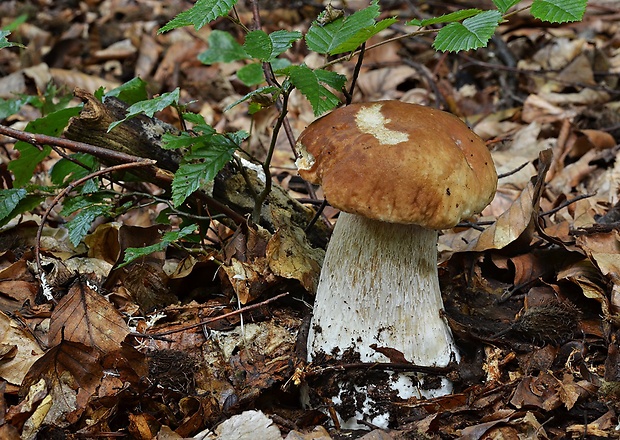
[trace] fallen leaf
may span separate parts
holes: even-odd
[[[11,356],[5,356],[0,362],[0,377],[11,384],[19,386],[22,382],[28,371],[31,367],[44,353],[39,344],[29,331],[0,311],[0,344],[6,348],[17,347],[12,350]]]
[[[52,314],[49,333],[50,343],[55,345],[60,344],[62,340],[77,342],[96,349],[103,353],[119,349],[121,344],[129,332],[129,328],[116,308],[101,295],[95,291],[88,281],[78,279],[72,286],[67,294],[62,298]]]

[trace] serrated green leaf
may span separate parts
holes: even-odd
[[[75,246],[77,246],[87,234],[96,218],[103,215],[109,215],[114,206],[107,204],[97,204],[91,203],[81,208],[81,209],[72,219],[68,221],[66,225],[71,243]]]
[[[49,155],[51,151],[51,147],[45,145],[42,150],[22,141],[16,143],[14,148],[21,152],[19,158],[10,161],[8,165],[9,170],[13,172],[15,179],[13,183],[15,187],[19,187],[23,186],[31,179],[38,164]],[[56,136],[60,135],[66,126],[70,118],[78,115],[80,111],[80,107],[74,107],[60,110],[28,123],[24,131],[31,133],[43,134],[51,136]]]
[[[27,195],[27,191],[22,188],[16,188],[12,189],[8,189],[0,190],[0,220],[5,218],[9,216],[18,205],[20,201],[24,199]]]
[[[185,26],[193,25],[197,31],[203,27],[203,26],[219,17],[227,15],[232,9],[238,0],[198,0],[194,6],[188,10],[180,13],[159,30],[158,34],[174,29]]]
[[[5,200],[5,196],[11,198],[14,196],[2,194],[6,191],[26,191],[22,188],[12,188],[14,189],[0,190],[0,228],[19,215],[30,212],[42,203],[46,197],[33,194],[27,195],[19,200],[16,204],[14,199],[9,201]],[[17,196],[21,197],[21,193]]]
[[[109,132],[115,127],[129,119],[143,113],[151,118],[157,112],[162,110],[174,103],[178,103],[180,95],[180,89],[177,87],[174,91],[162,94],[158,97],[148,100],[141,101],[134,104],[127,108],[127,114],[122,120],[116,121],[109,126],[108,131]]]
[[[228,105],[223,111],[225,112],[230,109],[241,103],[260,95],[273,94],[278,94],[282,90],[277,87],[273,86],[265,86],[257,89],[247,94],[241,98],[234,102]]]
[[[265,78],[262,63],[253,63],[242,67],[237,72],[237,78],[247,86],[251,87],[265,82]],[[291,65],[291,63],[288,59],[282,58],[276,58],[270,62],[273,71],[276,72]]]
[[[182,115],[184,120],[185,120],[193,124],[207,125],[203,115],[191,112],[184,112]]]
[[[76,153],[69,156],[70,158],[78,161],[86,166],[88,168],[85,168],[70,160],[63,158],[61,159],[55,164],[50,172],[50,176],[53,184],[61,185],[68,181],[80,179],[93,172],[97,168],[99,164],[97,160],[94,156],[84,153]]]
[[[188,148],[193,145],[200,141],[200,137],[191,135],[187,132],[183,132],[177,135],[166,133],[162,136],[162,148],[169,150],[183,148]]]
[[[492,0],[495,5],[502,14],[504,14],[512,7],[519,3],[522,0]]]
[[[233,154],[242,142],[249,135],[244,131],[233,133],[229,133],[226,135],[216,134],[212,136],[196,137],[201,141],[193,146],[190,153],[184,156],[184,161],[175,174],[172,184],[172,200],[175,207],[179,206],[194,192],[202,186],[214,179],[217,174],[231,159]]]
[[[27,104],[37,99],[37,97],[33,96],[20,96],[19,98],[9,99],[4,99],[0,98],[0,120],[6,119],[6,118],[19,112],[22,107]]]
[[[213,30],[208,38],[208,42],[209,48],[198,55],[198,60],[204,64],[209,65],[219,62],[230,62],[249,58],[249,56],[242,45],[237,42],[232,35],[227,32],[217,30]]]
[[[272,42],[267,33],[261,30],[254,30],[247,34],[243,48],[246,54],[255,59],[259,59],[266,62],[271,56],[273,46]]]
[[[122,267],[134,261],[139,258],[149,255],[152,253],[165,250],[171,243],[179,240],[195,232],[198,225],[192,224],[178,231],[171,231],[164,234],[160,242],[152,245],[139,248],[126,248],[124,256],[124,261],[118,267]]]
[[[269,34],[261,30],[255,30],[248,33],[243,47],[246,53],[254,59],[258,59],[265,62],[269,62],[273,60],[291,47],[293,42],[299,40],[302,36],[301,32],[296,31],[292,32],[284,30],[280,30]]]
[[[468,18],[461,23],[450,23],[439,31],[433,45],[436,50],[455,52],[480,48],[486,46],[502,18],[500,11],[485,11],[473,17]]]
[[[293,85],[308,99],[312,106],[316,117],[336,107],[340,102],[337,96],[323,85],[324,83],[337,90],[341,90],[346,81],[346,77],[337,73],[320,69],[312,70],[305,66],[295,66],[295,65],[283,70],[288,74]]]
[[[531,12],[534,17],[546,22],[557,23],[562,23],[580,21],[583,17],[587,4],[587,0],[534,0],[531,7]]]
[[[16,47],[25,48],[25,46],[21,44],[8,41],[6,37],[12,33],[8,30],[0,30],[0,49],[11,47]]]
[[[106,97],[113,96],[130,105],[134,104],[138,102],[147,100],[148,96],[147,87],[148,83],[138,77],[136,77],[111,90],[104,95]]]
[[[251,63],[253,64],[248,64],[239,69],[236,74],[238,79],[246,86],[251,87],[265,82],[265,78],[262,63]]]
[[[362,29],[369,28],[375,25],[375,18],[379,17],[380,11],[377,0],[373,0],[370,6],[355,13],[348,17],[339,18],[332,22],[323,25],[315,21],[311,26],[306,35],[306,44],[310,50],[323,54],[328,54],[332,55],[340,53],[336,49],[342,46],[349,47],[353,42],[356,36]]]
[[[385,19],[371,26],[361,29],[352,37],[347,41],[333,49],[330,53],[335,54],[354,51],[363,43],[369,40],[370,38],[398,21],[398,18],[388,18],[390,19]]]
[[[470,9],[461,10],[446,14],[440,16],[422,20],[416,19],[410,21],[406,23],[407,25],[426,26],[436,24],[456,22],[460,21],[479,14],[482,10],[476,8]]]

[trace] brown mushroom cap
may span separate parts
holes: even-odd
[[[300,175],[310,182],[322,185],[326,197],[332,206],[344,211],[377,220],[395,223],[416,224],[427,228],[440,229],[452,227],[461,220],[481,211],[493,198],[497,183],[497,176],[491,156],[484,142],[454,115],[424,106],[396,101],[381,101],[372,103],[353,104],[336,110],[310,124],[298,139],[297,149],[300,156],[297,162]]]

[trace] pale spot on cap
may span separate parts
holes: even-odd
[[[376,104],[369,106],[360,108],[357,113],[355,119],[357,127],[361,132],[369,134],[376,138],[381,145],[395,145],[409,140],[408,133],[392,130],[385,126],[392,120],[385,118],[381,112],[382,104]]]

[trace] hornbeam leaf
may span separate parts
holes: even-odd
[[[495,31],[502,17],[500,11],[486,11],[469,18],[460,23],[450,23],[439,31],[433,44],[434,48],[440,51],[446,51],[455,52],[480,48],[485,47]]]
[[[531,7],[531,12],[534,17],[546,22],[557,23],[562,23],[579,21],[583,18],[588,0],[534,0]]]

